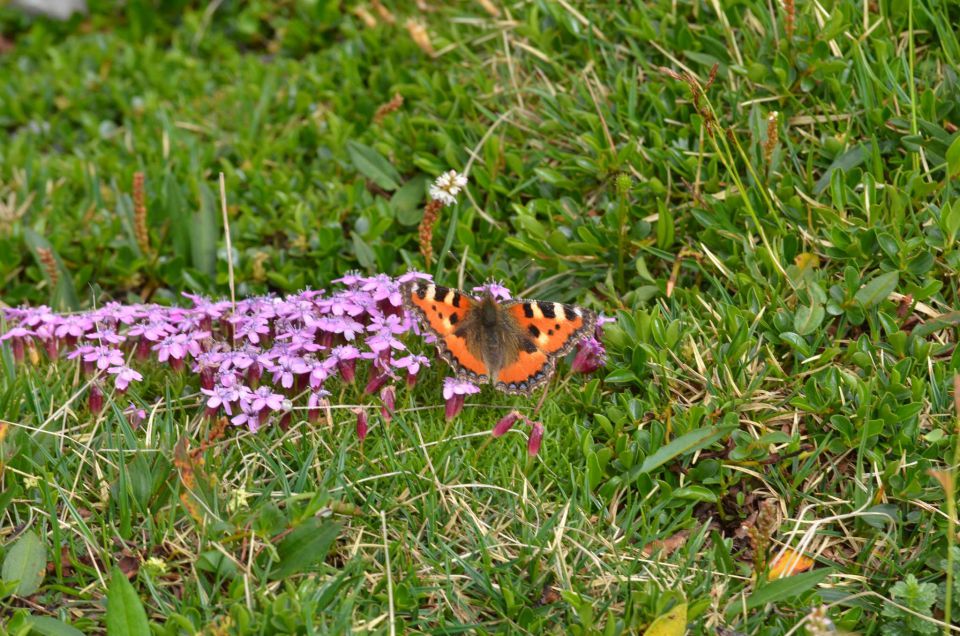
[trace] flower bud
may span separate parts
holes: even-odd
[[[509,431],[520,417],[520,413],[515,410],[511,411],[498,421],[492,431],[492,437],[497,438],[501,437]]]
[[[395,409],[396,393],[395,389],[393,385],[389,385],[382,388],[380,392],[380,398],[382,402],[381,411],[381,415],[386,422],[390,422]]]
[[[544,432],[544,428],[542,422],[533,422],[528,444],[528,455],[532,457],[537,455],[540,449],[542,439]]]
[[[364,390],[364,394],[371,395],[379,391],[386,383],[389,378],[387,374],[375,368],[371,369],[371,376]]]
[[[103,410],[104,396],[102,390],[98,384],[91,384],[88,396],[88,406],[90,411],[93,415],[97,415]]]
[[[344,383],[351,384],[355,380],[356,358],[337,361],[337,369]]]
[[[447,421],[450,421],[456,417],[462,410],[464,405],[465,397],[463,394],[454,394],[445,401],[445,417]]]
[[[202,389],[212,390],[215,384],[215,371],[213,367],[207,366],[203,366],[200,370],[199,374],[200,380],[200,385]]]
[[[406,384],[409,389],[413,389],[416,385],[418,378],[418,373],[412,373],[408,372],[406,376]]]
[[[365,440],[368,432],[368,417],[365,409],[355,409],[357,415],[356,430],[361,443]]]

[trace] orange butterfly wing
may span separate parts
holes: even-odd
[[[537,387],[547,381],[553,372],[557,359],[567,354],[584,338],[590,336],[596,325],[596,314],[581,308],[559,303],[524,300],[517,300],[504,303],[503,308],[521,329],[524,338],[518,359],[514,363],[499,370],[496,379],[496,388],[507,393],[520,394],[529,394]]]
[[[401,291],[406,308],[419,317],[421,322],[437,339],[438,354],[455,370],[458,377],[477,383],[486,383],[489,378],[489,371],[483,361],[471,352],[465,339],[456,334],[456,327],[476,304],[476,300],[456,290],[421,281],[409,281],[401,285]]]

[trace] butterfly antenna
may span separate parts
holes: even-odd
[[[460,289],[464,289],[464,285],[465,271],[466,265],[469,246],[465,245],[462,257],[459,264],[458,271],[457,287]]]

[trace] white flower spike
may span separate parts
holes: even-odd
[[[454,205],[457,201],[457,196],[467,183],[467,177],[458,173],[454,169],[440,175],[430,187],[429,192],[431,199],[440,201],[446,206]]]

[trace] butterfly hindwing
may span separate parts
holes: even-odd
[[[465,338],[457,332],[457,325],[461,323],[469,311],[476,306],[477,300],[457,290],[422,281],[407,281],[400,286],[406,308],[415,314],[437,339],[438,351],[441,357],[453,367],[459,377],[478,383],[486,383],[489,378],[489,372],[484,362],[472,353]]]
[[[557,360],[571,351],[576,344],[592,332],[596,324],[596,314],[587,310],[566,304],[528,300],[517,300],[504,303],[503,308],[516,323],[523,339],[518,360],[498,371],[496,379],[496,388],[507,393],[528,394],[551,377]]]
[[[521,351],[516,361],[498,371],[495,381],[495,387],[505,393],[528,395],[551,376],[555,363],[555,359],[547,354],[534,348],[534,351]]]

